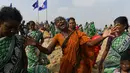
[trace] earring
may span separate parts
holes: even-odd
[[[11,30],[11,34],[13,31],[14,30]]]

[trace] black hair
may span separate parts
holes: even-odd
[[[114,23],[119,23],[127,27],[125,29],[128,31],[129,26],[127,17],[123,16],[121,16],[117,18],[114,20]]]
[[[60,16],[56,18],[55,18],[54,23],[55,25],[58,21],[62,20],[65,20],[65,18],[61,16]]]
[[[121,55],[121,57],[120,61],[125,60],[129,60],[130,62],[130,56],[129,58],[130,54],[130,50],[128,50],[124,51]],[[129,46],[129,48],[130,48],[130,47]]]
[[[28,24],[29,22],[29,26],[35,26],[35,22],[33,21],[29,21]]]
[[[0,22],[2,23],[6,21],[13,20],[18,21],[20,23],[22,20],[22,16],[18,10],[16,8],[12,7],[8,7],[4,6],[6,7],[2,7],[0,11]]]
[[[71,17],[68,19],[68,22],[71,20],[75,21],[75,18]]]
[[[29,26],[29,22],[27,22],[26,25]]]

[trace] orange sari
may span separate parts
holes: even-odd
[[[91,73],[92,67],[93,60],[92,62],[91,58],[94,54],[93,53],[93,49],[85,45],[85,43],[86,43],[91,40],[90,39],[89,36],[88,38],[86,34],[77,30],[70,36],[70,37],[66,45],[66,46],[63,50],[63,57],[61,58],[61,62],[60,69],[59,73]],[[65,39],[63,35],[60,33],[54,36],[56,37],[52,38],[54,39],[52,40],[57,42],[57,45],[58,43],[61,47]],[[81,59],[78,65],[80,66],[76,67],[75,66],[76,62],[77,64],[77,54],[79,47],[80,44],[81,46],[80,45],[81,53],[80,51],[81,57]]]

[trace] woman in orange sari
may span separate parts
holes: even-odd
[[[110,36],[108,32],[105,32],[103,36],[95,40],[91,41],[91,39],[84,33],[78,30],[70,31],[68,28],[67,22],[64,17],[57,17],[55,20],[55,24],[56,26],[61,32],[55,35],[51,43],[47,48],[43,47],[38,43],[35,43],[32,39],[32,45],[34,45],[42,52],[47,54],[51,54],[57,44],[59,44],[62,48],[63,52],[63,56],[61,60],[60,70],[59,73],[91,73],[93,56],[92,58],[93,54],[94,56],[92,47],[96,45],[102,41],[107,37]]]

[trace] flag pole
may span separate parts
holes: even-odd
[[[39,21],[39,10],[38,12],[38,23]]]
[[[48,7],[46,10],[46,20],[48,20]]]
[[[38,24],[39,22],[39,9],[38,11]],[[39,0],[38,1],[38,6],[39,4]]]
[[[46,20],[48,20],[48,0],[46,0],[47,2],[46,14]]]

